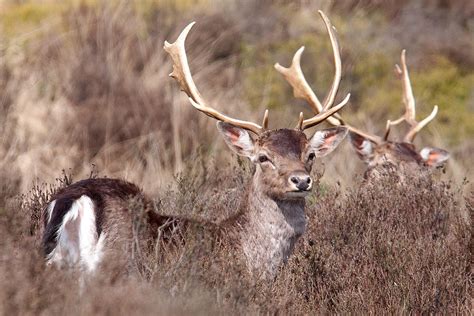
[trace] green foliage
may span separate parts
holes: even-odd
[[[395,88],[395,79],[393,73],[393,63],[384,53],[372,53],[370,54],[362,55],[354,63],[352,83],[353,83],[352,89],[355,93],[353,100],[356,104],[358,110],[368,114],[367,117],[379,119],[389,117],[398,116],[401,111],[400,104],[401,91]]]
[[[242,68],[242,77],[244,81],[244,94],[249,104],[254,106],[265,102],[264,106],[270,109],[274,109],[286,104],[288,100],[288,95],[285,82],[277,77],[277,74],[273,67],[275,60],[275,56],[278,54],[279,50],[287,52],[287,55],[291,55],[296,49],[296,44],[287,44],[287,47],[280,45],[275,45],[274,49],[263,48],[258,45],[244,43],[241,48]]]
[[[262,45],[258,43],[243,43],[241,48],[242,68],[242,75],[244,82],[244,94],[250,104],[254,105],[263,104],[264,108],[285,110],[292,104],[298,103],[293,96],[292,88],[274,68],[274,64],[278,62],[283,66],[288,67],[291,63],[292,57],[299,48],[304,45],[305,49],[301,63],[306,79],[322,102],[328,90],[334,74],[331,46],[326,34],[309,32],[290,39],[285,39]],[[292,107],[293,113],[306,112],[310,115],[308,106],[301,106]]]
[[[22,34],[37,30],[40,25],[45,22],[50,23],[55,18],[58,22],[61,14],[69,12],[79,6],[95,7],[97,8],[102,5],[123,6],[123,1],[82,0],[40,1],[27,0],[19,3],[5,4],[0,11],[0,31],[8,37],[13,38]],[[165,9],[169,12],[171,11],[180,13],[192,9],[209,7],[209,0],[133,0],[131,5],[138,13],[146,19],[151,17],[156,10],[161,10]]]
[[[27,2],[22,4],[9,6],[0,13],[0,26],[3,31],[4,35],[12,37],[21,33],[33,30],[38,27],[39,24],[49,17],[57,16],[63,7],[62,5],[54,4],[48,4],[31,2]]]
[[[417,101],[421,106],[417,116],[421,118],[429,114],[433,105],[439,105],[439,113],[435,120],[434,125],[440,127],[442,135],[450,142],[455,144],[464,139],[468,139],[474,137],[474,113],[472,103],[473,103],[474,73],[464,73],[460,66],[453,63],[444,56],[436,56],[431,64],[419,72],[413,72],[412,77],[414,91]]]
[[[176,22],[179,17],[183,17],[187,12],[192,11],[203,10],[209,6],[209,0],[133,0],[133,6],[138,14],[143,17],[143,19],[151,24],[156,23],[156,17],[159,16],[161,24],[171,25]]]
[[[208,6],[210,1],[208,0],[150,0],[146,1],[137,1],[137,5],[141,2],[148,2],[150,6],[163,7],[173,8],[178,11],[185,10],[194,9],[197,7],[203,7]]]

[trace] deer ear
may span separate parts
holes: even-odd
[[[425,163],[430,166],[438,166],[445,162],[449,157],[449,153],[445,150],[439,148],[425,147],[420,151],[420,155]]]
[[[254,154],[254,141],[246,130],[235,126],[231,124],[219,121],[217,123],[217,127],[223,137],[229,148],[239,155],[247,157],[252,158]]]
[[[358,134],[353,132],[349,132],[349,136],[351,145],[352,145],[359,157],[361,159],[366,162],[368,162],[372,156],[373,155],[374,145],[370,140]]]
[[[311,139],[309,144],[312,151],[315,153],[316,157],[321,157],[325,156],[333,151],[340,143],[346,136],[348,131],[346,127],[338,126],[339,127],[331,128],[327,129],[316,132]]]

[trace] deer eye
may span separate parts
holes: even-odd
[[[266,155],[262,154],[260,156],[259,154],[258,160],[261,164],[262,163],[270,160],[268,158]]]
[[[313,160],[315,157],[315,153],[311,152],[308,156],[308,160]]]

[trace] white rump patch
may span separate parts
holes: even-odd
[[[95,270],[102,256],[103,246],[105,237],[102,233],[99,239],[97,233],[95,208],[92,200],[88,196],[83,195],[73,203],[70,209],[64,217],[61,225],[58,231],[58,236],[57,245],[48,257],[48,262],[60,265],[79,266],[90,272]],[[51,212],[54,208],[53,201],[48,209],[48,217],[51,218]]]

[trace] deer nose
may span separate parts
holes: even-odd
[[[301,191],[307,191],[311,189],[312,181],[311,177],[309,175],[305,174],[294,174],[290,176],[290,181],[296,188],[297,189]]]

